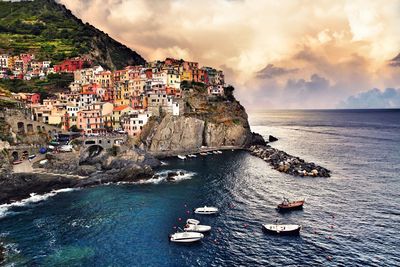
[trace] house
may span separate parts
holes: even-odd
[[[209,86],[208,87],[208,95],[211,96],[224,96],[224,86],[222,85],[211,85]]]
[[[180,76],[178,71],[172,70],[168,70],[167,75],[167,84],[166,82],[167,87],[175,88],[176,89],[180,89],[180,85],[181,81]]]
[[[3,69],[8,68],[8,62],[9,56],[7,54],[4,54],[0,55],[0,69]]]
[[[88,106],[98,101],[99,99],[99,97],[95,94],[97,93],[91,92],[83,92],[85,93],[80,93],[79,103],[79,107],[83,107]]]
[[[107,130],[108,123],[107,119],[112,112],[114,106],[110,103],[98,102],[97,103],[93,103],[87,106],[83,109],[80,109],[77,113],[77,123],[78,129],[83,130],[86,134],[93,133],[105,133]]]
[[[121,121],[123,129],[129,136],[135,137],[139,137],[142,130],[144,126],[148,121],[151,116],[151,112],[141,111],[137,111],[133,113],[128,115],[123,116]]]
[[[61,64],[54,65],[54,70],[56,73],[63,72],[73,72],[77,70],[83,69],[85,63],[89,63],[90,62],[81,58],[74,58],[72,59],[67,59],[60,63]]]
[[[112,116],[111,120],[112,122],[112,126],[113,130],[120,130],[121,128],[121,117],[128,114],[132,113],[134,111],[133,108],[127,105],[120,105],[122,106],[117,106],[113,108]]]

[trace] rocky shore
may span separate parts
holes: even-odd
[[[141,150],[127,147],[122,147],[111,150],[92,151],[94,149],[84,149],[80,152],[76,152],[57,154],[50,154],[46,155],[46,164],[33,163],[34,173],[11,173],[0,176],[0,203],[8,203],[29,197],[31,193],[43,194],[55,190],[66,188],[77,188],[88,187],[108,183],[123,182],[134,182],[152,178],[154,174],[152,167],[160,166],[160,162],[152,156]]]
[[[3,246],[2,247],[2,243],[0,243],[0,264],[2,264],[5,259],[5,255],[3,254],[5,254],[5,250]]]
[[[290,155],[283,151],[274,148],[268,145],[253,145],[248,149],[252,155],[256,156],[262,159],[266,162],[270,164],[273,168],[279,171],[295,176],[299,176],[326,177],[330,177],[330,171],[323,167],[319,166],[312,162],[307,162],[300,158]]]

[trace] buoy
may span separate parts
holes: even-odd
[[[190,214],[190,211],[188,210],[185,212],[188,214]]]
[[[179,221],[183,220],[181,219],[183,218],[178,218]]]
[[[332,260],[332,256],[327,256],[327,258],[330,262]]]
[[[335,227],[332,225],[330,225],[330,228],[333,229]]]
[[[244,224],[244,228],[247,228],[248,224]]]
[[[187,207],[187,204],[183,205],[186,207]]]

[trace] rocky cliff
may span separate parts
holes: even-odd
[[[215,148],[232,147],[242,148],[247,147],[253,144],[265,144],[263,138],[257,134],[251,132],[245,109],[240,104],[232,95],[218,98],[208,98],[206,92],[198,88],[196,88],[184,93],[183,100],[185,108],[185,114],[180,116],[166,115],[160,118],[153,118],[145,127],[141,136],[141,147],[154,154],[163,155],[173,155],[182,152],[198,152],[202,146]]]

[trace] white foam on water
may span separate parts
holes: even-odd
[[[20,201],[12,202],[14,203],[4,204],[0,205],[0,218],[4,218],[8,215],[15,214],[17,214],[17,212],[13,212],[9,210],[15,207],[21,207],[36,203],[43,201],[60,193],[70,192],[79,189],[77,188],[64,188],[66,189],[62,189],[54,190],[48,193],[41,195],[35,193],[31,193],[29,198],[24,199]]]

